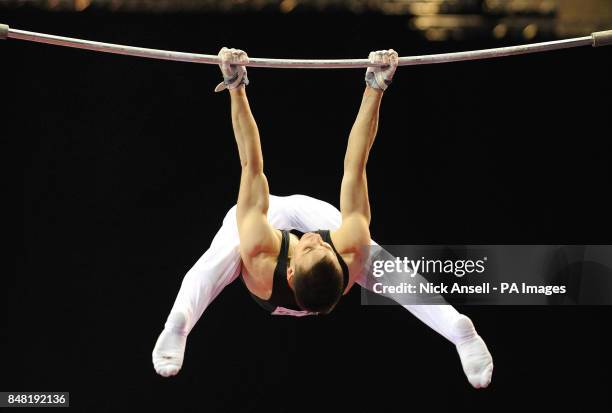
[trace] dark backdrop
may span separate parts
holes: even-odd
[[[172,380],[155,375],[150,354],[185,273],[207,248],[225,213],[235,202],[239,180],[239,164],[232,133],[228,95],[211,92],[220,79],[219,67],[117,56],[10,40],[0,43],[1,90],[9,95],[1,112],[4,153],[19,195],[6,201],[20,200],[23,213],[5,218],[23,224],[15,271],[3,280],[8,298],[2,330],[2,391],[70,391],[73,409],[112,411],[140,406],[199,411],[400,411],[466,409],[593,407],[610,401],[610,307],[463,307],[491,348],[495,363],[492,387],[480,392],[469,387],[453,346],[399,307],[360,307],[357,287],[329,317],[301,319],[270,317],[253,302],[240,282],[230,285],[208,309],[189,337],[184,369]],[[384,244],[451,243],[608,243],[612,242],[609,105],[612,49],[583,48],[499,60],[400,68],[383,102],[378,136],[368,168],[373,238]],[[242,48],[255,57],[334,58],[367,57],[368,51],[394,47],[402,55],[473,49],[500,45],[484,42],[428,44],[406,29],[404,18],[346,14],[118,15],[95,12],[68,14],[1,10],[1,20],[15,28],[130,45],[214,54],[223,46]],[[273,195],[304,193],[337,204],[345,143],[361,99],[364,69],[305,71],[250,68],[248,94],[261,134],[267,174]]]

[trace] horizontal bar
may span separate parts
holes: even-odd
[[[12,29],[5,25],[0,25],[0,38],[7,38],[56,45],[102,52],[156,59],[218,65],[220,61],[217,55],[211,55],[152,49],[106,43]],[[399,66],[421,65],[485,59],[549,51],[584,46],[601,46],[610,44],[609,40],[612,36],[611,30],[582,37],[553,41],[514,46],[460,52],[415,56],[399,57]],[[370,63],[368,59],[338,59],[322,60],[261,58],[249,57],[249,61],[245,66],[271,68],[318,69],[363,68],[370,66],[378,66]]]

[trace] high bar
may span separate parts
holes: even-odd
[[[109,53],[155,59],[218,65],[220,61],[217,55],[199,54],[137,47],[92,41],[13,29],[4,24],[0,24],[0,39],[14,39]],[[486,59],[534,53],[585,46],[591,46],[595,47],[612,45],[612,29],[607,31],[595,32],[588,36],[545,42],[478,50],[448,53],[414,56],[400,57],[398,65],[405,66],[433,64]],[[271,68],[315,69],[365,68],[372,65],[368,59],[335,59],[323,60],[262,58],[249,57],[249,61],[245,66]]]

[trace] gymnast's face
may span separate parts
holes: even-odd
[[[329,243],[323,241],[322,237],[317,233],[305,233],[294,248],[291,264],[294,270],[298,266],[303,269],[307,269],[311,267],[322,259],[328,257],[335,261],[336,259],[333,249]]]

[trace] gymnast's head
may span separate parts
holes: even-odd
[[[343,288],[343,277],[342,270],[332,247],[329,243],[323,241],[322,237],[317,233],[305,233],[294,249],[292,254],[291,263],[287,271],[287,278],[294,291],[297,304],[304,310],[324,314],[331,312],[342,296]]]

